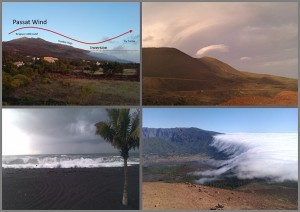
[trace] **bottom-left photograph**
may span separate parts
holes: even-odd
[[[79,210],[85,210],[89,209],[98,210],[138,210],[140,201],[139,176],[140,161],[138,148],[140,141],[139,110],[135,108],[121,109],[114,108],[110,109],[100,108],[59,108],[31,109],[3,108],[2,113],[2,210],[23,210],[27,209],[54,210]]]

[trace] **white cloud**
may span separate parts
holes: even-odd
[[[200,172],[196,172],[193,174],[197,175],[216,178],[230,171],[237,177],[241,179],[269,178],[280,182],[286,180],[298,180],[298,133],[252,133],[254,134],[246,133],[231,134],[223,134],[214,136],[214,140],[211,145],[219,151],[229,155],[229,160],[219,161],[218,168],[213,170],[208,170]],[[204,178],[203,180],[208,180]]]
[[[202,56],[208,52],[214,51],[223,52],[228,52],[229,50],[228,46],[227,46],[223,44],[219,44],[215,45],[212,45],[199,49],[196,54],[198,56]]]
[[[240,59],[241,61],[245,61],[252,60],[252,57],[241,57]]]

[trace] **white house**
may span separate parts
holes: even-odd
[[[26,64],[22,61],[16,61],[18,62],[14,62],[13,64],[18,67],[25,65]]]

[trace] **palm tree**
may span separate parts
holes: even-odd
[[[113,147],[118,149],[124,161],[124,184],[122,204],[124,205],[128,205],[128,185],[127,160],[129,156],[129,150],[132,149],[138,148],[139,144],[139,119],[138,110],[131,114],[130,109],[107,109],[109,120],[104,122],[100,122],[95,124],[96,128],[96,134],[101,136],[105,140],[110,143],[111,143]]]

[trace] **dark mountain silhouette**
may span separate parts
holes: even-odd
[[[2,42],[3,53],[8,54],[13,54],[26,56],[43,57],[47,56],[61,58],[77,59],[90,60],[95,60],[110,61],[124,63],[129,63],[130,61],[120,59],[116,57],[100,53],[92,53],[89,51],[81,49],[66,45],[49,42],[40,38],[30,38],[25,37],[5,42]]]
[[[282,91],[297,91],[297,80],[288,78],[262,74],[258,74],[240,71],[217,59],[209,57],[194,58],[174,48],[163,48],[143,48],[142,55],[143,61],[143,104],[148,105],[171,105],[175,104],[194,105],[214,105],[221,104],[229,100],[242,97],[254,97],[259,96],[268,97],[272,97]],[[296,99],[294,104],[298,104]]]
[[[92,57],[87,55],[88,51],[80,49],[65,45],[52,43],[47,41],[40,38],[28,38],[24,37],[22,38],[13,40],[5,42],[2,43],[3,51],[5,53],[21,55],[27,56],[27,55],[31,56],[40,57],[48,56],[53,57],[70,58],[75,59],[96,59]]]
[[[212,157],[216,159],[224,158],[226,156],[219,152],[213,147],[210,146],[210,144],[213,140],[213,136],[219,134],[218,132],[208,131],[196,128],[143,128],[142,132],[143,142],[143,153],[145,156],[150,155],[164,156],[193,155],[202,153]]]
[[[193,58],[186,54],[174,48],[143,48],[143,76],[148,77],[155,77],[178,78],[188,78],[193,79],[196,77],[200,79],[215,76],[210,71],[207,66],[197,59]]]

